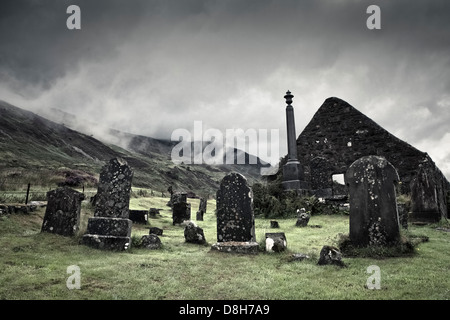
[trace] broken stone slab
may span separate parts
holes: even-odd
[[[287,247],[287,243],[285,234],[284,232],[280,232],[278,233],[267,233],[265,234],[266,242],[266,252],[281,252],[285,251]]]
[[[105,235],[91,234],[85,234],[82,239],[83,244],[96,249],[113,250],[121,251],[126,250],[130,247],[131,241],[131,237],[125,237]]]
[[[310,256],[306,254],[300,253],[294,253],[296,254],[292,254],[291,257],[290,261],[301,261],[306,259],[310,259]]]
[[[132,221],[129,219],[116,218],[98,217],[91,217],[88,221],[87,230],[86,234],[91,234],[104,235],[124,237],[131,237]]]
[[[320,256],[319,258],[318,265],[335,265],[339,266],[344,267],[345,265],[342,260],[342,255],[339,249],[335,247],[326,245],[324,246],[323,246],[320,252]]]
[[[187,222],[184,230],[184,234],[186,242],[200,244],[205,244],[206,240],[204,234],[203,229],[197,226],[193,221],[188,221],[190,222]]]
[[[245,242],[230,241],[226,242],[218,242],[214,244],[211,246],[211,250],[228,253],[249,254],[258,254],[258,252],[259,246],[257,242],[251,242],[253,241]]]

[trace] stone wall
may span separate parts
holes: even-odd
[[[297,140],[298,158],[304,169],[305,179],[310,185],[312,189],[318,191],[319,195],[332,195],[332,175],[345,173],[351,164],[359,158],[370,155],[383,156],[397,169],[400,179],[400,192],[410,194],[410,183],[417,174],[420,165],[427,166],[435,178],[438,190],[439,198],[444,205],[443,212],[447,210],[445,197],[450,185],[448,181],[432,160],[427,153],[422,152],[391,134],[365,115],[346,102],[338,98],[333,97],[327,99],[318,110],[300,135]]]

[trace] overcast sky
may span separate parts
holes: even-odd
[[[395,135],[430,155],[450,180],[450,0],[426,0],[419,1],[293,0],[181,0],[175,1],[127,0],[64,1],[58,0],[1,0],[0,5],[0,99],[35,112],[52,108],[58,108],[127,132],[168,139],[177,127],[192,130],[195,121],[202,121],[205,128],[228,129],[280,129],[280,157],[286,153],[285,109],[284,94],[288,89],[293,93],[297,133],[298,136],[327,97],[336,96],[346,101]],[[67,7],[76,3],[81,9],[81,30],[70,30],[66,27]],[[381,30],[369,30],[366,26],[367,6],[377,4],[381,10]]]

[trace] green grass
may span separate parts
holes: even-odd
[[[317,265],[319,253],[323,245],[336,245],[339,233],[348,234],[348,216],[313,216],[306,228],[295,228],[295,219],[279,220],[280,229],[270,229],[270,220],[256,218],[256,235],[258,243],[263,241],[265,232],[285,232],[288,244],[288,251],[280,254],[261,252],[257,255],[236,255],[210,251],[210,245],[216,241],[215,200],[208,201],[208,210],[203,221],[196,222],[204,231],[208,245],[189,244],[184,241],[183,228],[179,226],[172,226],[171,211],[166,205],[168,197],[131,198],[130,209],[154,207],[163,209],[159,218],[150,219],[151,225],[165,229],[161,240],[164,246],[159,251],[134,248],[126,252],[113,252],[96,250],[79,244],[80,236],[71,238],[40,232],[44,209],[26,215],[18,214],[0,218],[0,299],[209,299],[418,299],[450,299],[450,257],[448,253],[450,245],[450,233],[436,230],[434,225],[420,227],[411,225],[408,233],[429,237],[429,242],[419,244],[412,255],[380,259],[343,256],[346,268]],[[78,265],[81,271],[81,290],[69,290],[66,286],[67,266]],[[381,271],[381,290],[370,290],[365,287],[369,275],[366,271],[369,265],[378,265]],[[148,233],[148,226],[133,224],[132,236],[138,238]],[[92,208],[83,202],[82,215],[82,228],[86,227],[87,218],[92,215]],[[291,262],[289,258],[292,253],[305,253],[311,256],[309,260]],[[192,215],[194,219],[199,204],[197,199],[188,199],[192,204]],[[313,229],[312,225],[321,225]]]

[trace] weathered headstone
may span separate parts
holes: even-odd
[[[97,202],[94,217],[89,219],[87,228],[87,232],[83,237],[83,243],[89,246],[101,249],[123,250],[129,247],[131,240],[131,234],[132,222],[129,218],[129,203],[133,173],[131,169],[125,161],[118,158],[113,158],[102,169],[100,176],[97,197]]]
[[[186,221],[190,220],[191,216],[191,206],[187,201],[187,194],[185,193],[174,193],[171,198],[172,208],[172,213],[173,225],[177,224],[181,224],[185,221]]]
[[[323,246],[320,252],[319,261],[318,260],[318,265],[335,265],[343,267],[345,266],[344,262],[342,260],[342,255],[339,249],[335,247],[331,246]]]
[[[269,252],[281,252],[285,251],[287,247],[287,243],[285,233],[283,232],[279,232],[281,233],[267,233],[265,234],[266,240],[266,251]]]
[[[197,212],[196,216],[196,220],[199,221],[203,221],[203,217],[206,212],[207,204],[207,200],[204,198],[200,198],[199,209]]]
[[[85,198],[84,194],[67,187],[63,187],[47,192],[47,201],[48,201],[42,226],[41,231],[44,232],[48,232],[58,234],[64,236],[75,236],[79,228],[80,218],[81,202]]]
[[[189,221],[186,225],[184,230],[184,234],[186,242],[200,244],[205,244],[206,240],[204,234],[203,229],[197,226],[193,221]]]
[[[140,247],[152,250],[160,249],[162,245],[160,238],[157,235],[153,234],[148,234],[150,235],[145,235],[141,237]]]
[[[222,179],[219,190],[217,191],[216,198],[217,230],[217,242],[211,249],[228,252],[234,252],[257,253],[258,248],[258,244],[256,243],[253,207],[253,195],[245,177],[238,173],[230,173]]]
[[[299,227],[306,227],[310,219],[311,215],[306,212],[305,208],[302,208],[297,210],[297,219],[296,226]]]
[[[400,236],[399,229],[399,222],[397,209],[395,185],[399,180],[398,174],[396,170],[384,157],[374,156],[367,156],[359,159],[352,164],[347,171],[345,177],[346,184],[349,186],[350,202],[350,239],[353,244],[358,246],[379,245],[385,245],[394,243],[398,241]]]
[[[431,170],[427,170],[425,166],[420,166],[416,176],[412,180],[410,184],[411,192],[411,221],[430,222],[438,222],[441,218],[441,214],[439,204],[436,180]]]
[[[147,210],[129,210],[129,219],[136,223],[145,224],[149,223],[148,222],[148,215],[149,211]]]

